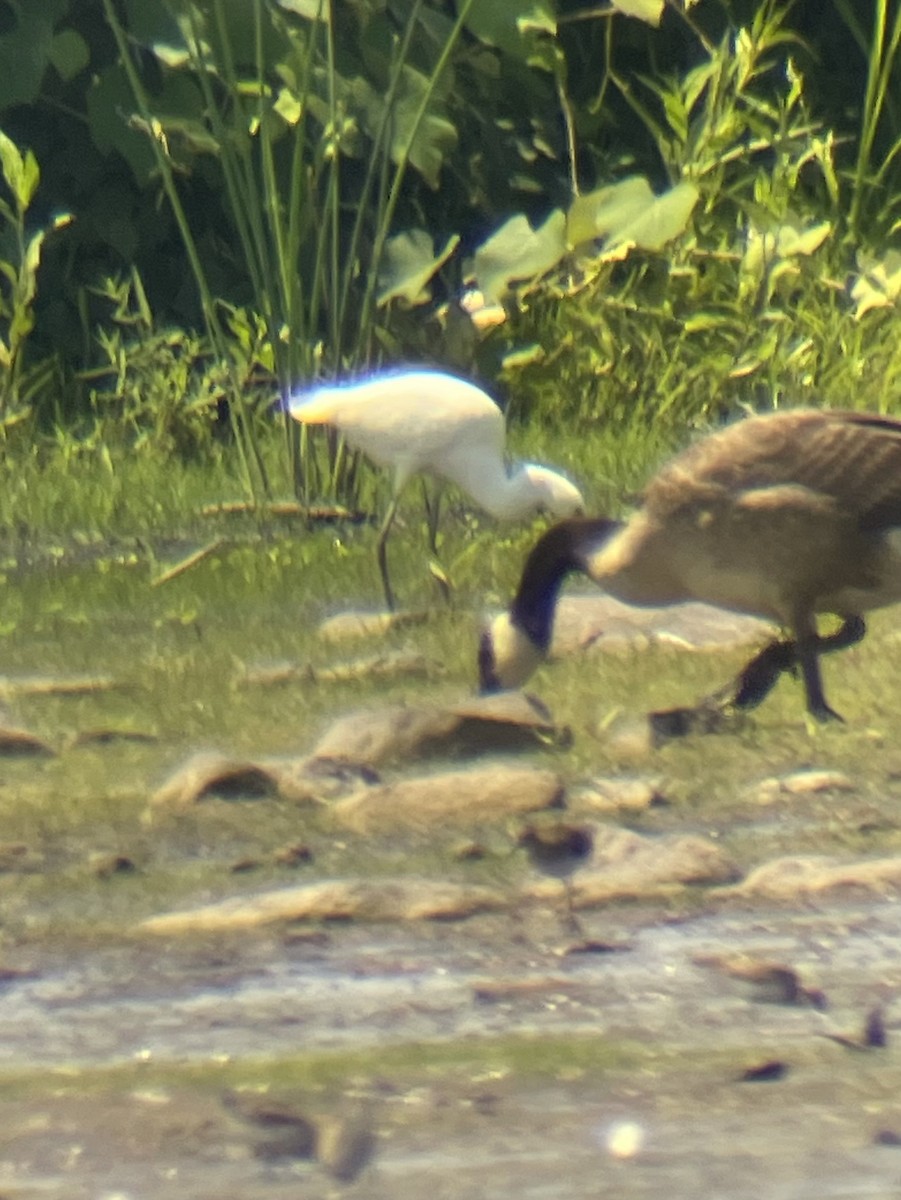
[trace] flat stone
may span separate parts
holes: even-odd
[[[327,803],[340,797],[354,793],[362,787],[379,782],[379,775],[366,765],[326,756],[310,756],[301,758],[291,757],[265,758],[260,764],[271,773],[277,785],[279,798],[297,803]]]
[[[480,767],[405,779],[365,790],[337,802],[331,809],[336,821],[360,834],[397,829],[422,831],[447,827],[479,828],[485,823],[515,815],[561,806],[564,788],[561,778],[550,770],[505,763],[493,763]]]
[[[335,614],[321,622],[317,632],[321,640],[328,642],[341,642],[350,640],[382,638],[387,633],[393,630],[405,628],[425,622],[430,614],[426,611],[376,612],[368,611],[348,611]]]
[[[668,804],[659,780],[636,778],[605,778],[599,777],[591,780],[577,790],[570,798],[570,807],[594,813],[642,812],[652,807]]]
[[[342,715],[326,730],[313,749],[313,756],[339,758],[355,762],[377,765],[392,759],[414,757],[446,742],[459,725],[459,718],[449,711],[429,706],[411,706],[393,705],[375,709],[356,710]]]
[[[549,709],[539,698],[524,692],[510,690],[487,695],[473,696],[449,706],[448,711],[464,719],[517,725],[547,733],[553,732],[554,723]]]
[[[172,774],[150,798],[151,808],[187,808],[208,796],[229,799],[278,795],[278,781],[274,773],[253,761],[234,758],[215,751],[201,751],[193,755]]]
[[[0,696],[4,697],[66,695],[82,695],[115,689],[120,685],[114,677],[103,675],[81,675],[56,677],[39,675],[14,677],[0,675]]]
[[[201,751],[194,754],[171,775],[150,798],[152,808],[185,808],[207,798],[234,800],[253,800],[276,797],[298,803],[323,803],[378,779],[376,774],[358,766],[326,757],[240,759],[215,751]]]
[[[442,880],[403,879],[359,880],[332,880],[234,898],[192,909],[165,914],[145,920],[138,925],[139,932],[160,935],[181,935],[201,933],[250,931],[266,926],[303,920],[340,920],[353,919],[379,921],[465,918],[480,912],[497,911],[507,906],[508,901],[500,891],[485,886],[464,885]]]
[[[901,856],[875,859],[843,860],[828,856],[786,856],[762,864],[750,872],[744,880],[732,887],[717,889],[717,895],[762,898],[773,900],[794,900],[838,890],[860,890],[882,894],[894,892],[901,887]]]
[[[619,827],[601,824],[592,828],[594,844],[592,855],[569,877],[573,907],[586,908],[622,899],[655,897],[689,885],[721,884],[740,878],[740,872],[735,862],[715,842],[697,835],[645,836]],[[560,896],[562,885],[559,880],[544,878],[529,885],[524,891],[527,896],[545,898]]]
[[[515,692],[486,697],[475,697],[447,707],[423,705],[394,705],[354,711],[341,716],[327,729],[314,747],[313,755],[372,765],[432,755],[476,754],[488,751],[511,750],[534,745],[536,737],[553,736],[554,726],[548,710],[538,700]]]
[[[418,652],[394,650],[350,661],[340,662],[327,666],[317,666],[311,663],[281,662],[263,666],[249,666],[238,681],[242,686],[275,687],[290,683],[325,684],[353,682],[366,679],[393,678],[401,676],[434,677],[443,674],[443,668]]]
[[[551,652],[553,657],[562,657],[590,648],[600,651],[616,650],[639,643],[669,643],[695,650],[732,649],[764,642],[776,632],[771,625],[756,618],[732,613],[698,602],[661,607],[639,607],[625,604],[600,592],[588,595],[570,595],[563,598],[557,608]]]
[[[825,769],[807,769],[776,777],[769,777],[763,780],[753,789],[752,796],[758,803],[765,804],[772,803],[780,797],[796,795],[806,795],[834,791],[848,792],[856,790],[856,786],[852,779],[843,772]]]
[[[321,1119],[317,1124],[316,1157],[325,1170],[336,1179],[342,1182],[352,1182],[374,1158],[378,1144],[369,1113],[361,1105],[357,1110]]]
[[[13,726],[0,725],[0,756],[55,756],[56,752],[50,744],[28,730]]]

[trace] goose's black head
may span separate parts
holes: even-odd
[[[480,692],[489,693],[522,686],[546,656],[551,639],[555,609],[563,581],[573,571],[588,571],[587,562],[591,554],[621,527],[620,523],[607,519],[574,518],[557,523],[541,537],[528,555],[517,592],[508,612],[500,614],[481,635],[477,660]]]

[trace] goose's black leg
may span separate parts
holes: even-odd
[[[861,615],[853,615],[844,617],[842,625],[836,633],[824,638],[819,638],[819,653],[826,653],[847,648],[860,642],[866,634],[866,623]]]
[[[867,630],[862,617],[856,615],[845,618],[841,627],[834,635],[824,638],[817,635],[811,621],[801,623],[802,632],[797,641],[797,655],[804,685],[808,711],[817,721],[844,720],[827,703],[823,689],[819,663],[820,654],[843,649],[860,641]],[[809,634],[804,626],[810,626]]]
[[[807,691],[809,711],[820,719],[830,720],[838,716],[825,703],[817,658],[822,654],[844,649],[859,642],[866,632],[865,622],[858,614],[844,618],[841,628],[826,638],[813,633],[807,641],[808,666],[806,670],[800,640],[775,641],[769,644],[750,661],[737,677],[733,691],[731,686],[716,694],[716,698],[743,710],[753,709],[763,701],[786,670],[794,672],[800,664],[807,688],[809,677],[814,691]],[[811,707],[811,699],[820,701],[816,707]]]
[[[735,682],[735,689],[729,702],[737,708],[744,710],[755,708],[763,701],[775,685],[783,672],[794,670],[797,663],[797,649],[794,641],[774,641],[768,645],[751,660],[741,672]]]

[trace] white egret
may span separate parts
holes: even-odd
[[[350,383],[320,386],[290,395],[286,404],[291,416],[305,425],[331,425],[345,437],[350,446],[362,452],[377,465],[394,470],[393,494],[378,536],[377,556],[388,607],[395,607],[388,571],[386,545],[402,490],[413,474],[424,472],[455,483],[483,509],[498,519],[515,520],[544,510],[559,518],[585,509],[580,491],[564,476],[545,467],[525,462],[509,472],[504,459],[505,425],[503,413],[491,397],[473,383],[439,371],[422,369],[384,371]]]
[[[750,662],[737,680],[731,702],[738,708],[752,708],[766,696],[782,672],[800,667],[808,711],[820,721],[838,718],[823,694],[819,655],[860,642],[866,630],[861,613],[901,601],[901,421],[865,413],[794,410],[752,417],[711,434],[675,457],[647,485],[641,506],[625,523],[602,519],[567,520],[551,528],[530,551],[513,604],[483,634],[478,656],[482,690],[520,686],[544,657],[549,646],[556,603],[563,580],[571,572],[585,573],[613,596],[636,605],[665,605],[695,600],[774,621],[792,631],[792,639],[772,642]],[[843,619],[841,629],[827,638],[817,634],[816,614],[833,614]]]

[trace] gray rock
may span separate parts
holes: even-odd
[[[759,643],[774,635],[773,627],[758,619],[728,612],[697,602],[664,607],[638,607],[625,604],[600,592],[588,595],[565,596],[557,608],[551,652],[552,656],[564,656],[590,648],[599,651],[615,650],[642,640],[675,644],[694,649],[726,649]]]
[[[186,808],[204,799],[251,800],[276,797],[298,803],[323,803],[376,780],[377,776],[363,768],[326,757],[296,758],[238,759],[216,751],[199,751],[176,769],[152,796],[150,802],[152,808]]]
[[[856,786],[851,778],[843,772],[825,769],[805,769],[777,777],[769,777],[759,782],[752,791],[752,799],[761,804],[772,803],[781,797],[836,791],[848,792],[856,790]]]
[[[554,736],[552,716],[540,702],[521,693],[513,692],[487,697],[475,697],[447,707],[423,705],[395,705],[354,711],[341,716],[329,727],[316,744],[312,755],[372,765],[430,755],[473,754],[534,745],[537,738]]]
[[[348,611],[333,615],[322,622],[317,632],[321,640],[328,642],[339,642],[362,639],[377,639],[383,637],[387,632],[423,623],[429,616],[428,611],[392,612]]]
[[[894,892],[901,887],[901,857],[846,861],[828,856],[811,855],[782,857],[760,865],[749,873],[744,880],[734,886],[717,890],[718,895],[760,898],[775,900],[791,900],[819,895],[838,890],[874,892],[879,894]]]
[[[593,828],[594,847],[590,859],[570,877],[572,903],[574,908],[585,908],[627,898],[645,898],[665,895],[682,886],[732,882],[741,876],[734,861],[716,843],[697,835],[645,836],[622,828],[601,824]],[[527,886],[525,894],[531,897],[549,898],[560,895],[561,882],[550,879],[542,879]]]
[[[574,809],[597,813],[642,812],[652,807],[668,804],[659,780],[636,778],[608,778],[598,777],[591,780],[577,790],[571,797],[569,806]]]
[[[510,816],[560,806],[564,791],[562,779],[550,770],[498,762],[475,768],[412,778],[369,788],[336,803],[330,811],[342,825],[360,834],[394,829],[417,830],[475,827]]]
[[[464,885],[442,880],[400,879],[369,880],[352,879],[327,881],[234,898],[192,909],[165,914],[145,920],[138,925],[138,932],[162,935],[182,935],[202,933],[248,931],[271,925],[307,920],[355,919],[380,921],[434,919],[461,919],[480,912],[497,911],[507,906],[508,900],[499,890],[482,886]]]
[[[171,775],[151,797],[150,802],[152,808],[186,808],[206,797],[215,796],[228,799],[278,795],[278,782],[273,772],[253,761],[234,758],[215,751],[201,751],[194,754]]]

